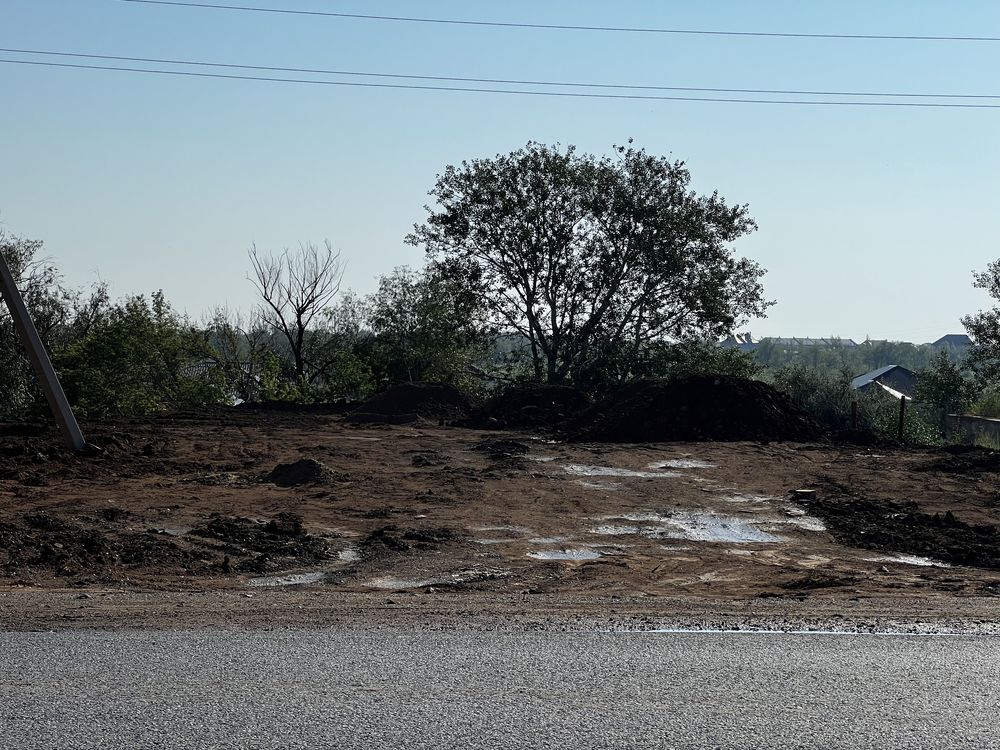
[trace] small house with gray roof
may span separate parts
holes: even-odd
[[[875,389],[886,392],[898,399],[902,396],[912,399],[915,392],[917,377],[913,371],[898,365],[889,365],[856,377],[851,382],[851,388],[860,392],[865,392]]]

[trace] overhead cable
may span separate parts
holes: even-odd
[[[0,53],[12,53],[29,55],[161,64],[184,66],[295,73],[430,81],[575,88],[652,91],[679,91],[709,93],[758,94],[800,96],[830,96],[949,99],[1000,99],[1000,95],[982,94],[882,92],[860,91],[735,88],[574,82],[521,79],[485,78],[436,75],[423,75],[362,71],[239,64],[179,59],[137,57],[13,48],[0,48]]]
[[[735,98],[723,97],[580,92],[453,86],[437,86],[413,84],[323,80],[279,77],[239,75],[189,71],[98,65],[31,60],[0,59],[0,64],[50,67],[55,68],[109,71],[215,79],[254,81],[311,85],[405,90],[438,91],[587,99],[665,101],[709,102],[747,104],[765,104],[819,106],[886,107],[975,109],[1000,109],[1000,104],[989,104],[941,102],[818,100]]]
[[[186,2],[178,0],[121,0],[129,3],[190,8],[364,20],[466,26],[568,31],[631,33],[644,34],[693,35],[733,37],[759,37],[815,39],[917,41],[952,42],[1000,42],[1000,37],[990,36],[902,35],[846,33],[807,33],[640,27],[593,25],[581,25],[491,21],[443,18],[350,13],[198,2]]]

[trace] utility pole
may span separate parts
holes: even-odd
[[[23,345],[50,407],[66,442],[71,449],[80,452],[86,448],[86,442],[35,326],[30,317],[24,302],[2,253],[0,253],[0,295],[6,303],[12,317],[15,329]]]

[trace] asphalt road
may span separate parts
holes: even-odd
[[[333,629],[266,632],[81,632],[0,634],[0,747],[5,748],[539,748],[1000,748],[1000,637],[723,634],[504,633]]]

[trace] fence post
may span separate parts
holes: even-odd
[[[906,396],[901,396],[900,399],[899,420],[898,425],[898,439],[901,444],[903,441],[905,424]]]
[[[6,303],[12,317],[15,328],[66,443],[75,451],[83,451],[86,447],[86,442],[38,333],[32,321],[4,257],[0,253],[0,296]]]

